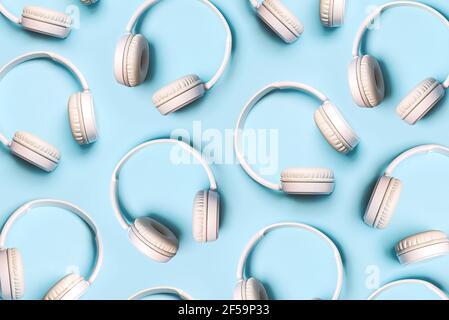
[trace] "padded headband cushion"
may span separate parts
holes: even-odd
[[[61,156],[58,150],[50,144],[36,137],[29,133],[20,131],[15,133],[13,140],[20,144],[37,153],[47,158],[48,158],[54,162],[59,162]]]
[[[176,80],[170,84],[164,87],[158,91],[154,94],[152,100],[153,100],[153,104],[157,107],[163,104],[177,96],[203,83],[200,78],[196,75],[187,75]]]
[[[447,235],[443,232],[439,231],[427,231],[425,232],[419,233],[408,237],[402,240],[397,244],[395,248],[397,255],[401,255],[412,250],[423,248],[423,247],[448,241]]]
[[[147,217],[139,218],[140,219],[135,220],[134,225],[137,230],[142,237],[150,244],[159,250],[164,254],[168,256],[173,256],[177,253],[178,247],[178,241],[176,237],[173,232],[155,220]]]
[[[44,8],[32,6],[26,6],[23,10],[23,17],[35,20],[68,28],[72,25],[72,20],[70,16],[66,14],[52,10]]]
[[[295,15],[291,13],[289,9],[282,4],[279,0],[265,0],[263,3],[268,9],[274,15],[292,32],[297,36],[301,35],[304,31],[304,27],[302,23],[297,19]]]
[[[334,182],[334,174],[332,170],[321,168],[290,168],[282,171],[281,176],[281,180],[284,182]]]
[[[360,75],[361,91],[364,96],[369,104],[368,107],[374,107],[378,105],[383,101],[385,94],[385,87],[384,80],[381,68],[377,60],[373,57],[369,55],[364,55],[360,60]]]
[[[24,294],[24,274],[23,263],[21,255],[18,249],[7,249],[7,254],[10,280],[12,297],[14,300],[22,298]]]
[[[266,291],[266,290],[261,282],[254,278],[247,279],[244,283],[245,297],[244,295],[245,300],[268,300],[268,295]]]
[[[48,292],[44,298],[44,300],[59,300],[63,299],[64,296],[79,283],[84,281],[83,277],[78,274],[72,273],[63,278],[54,285]]]

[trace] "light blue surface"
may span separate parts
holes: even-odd
[[[78,90],[75,82],[62,69],[43,61],[29,63],[13,71],[0,85],[0,129],[10,137],[16,129],[30,131],[59,147],[63,155],[60,167],[52,174],[46,175],[18,161],[2,149],[0,165],[1,222],[5,220],[15,209],[28,200],[44,197],[66,199],[86,209],[100,226],[105,244],[105,260],[99,278],[89,290],[86,299],[123,299],[144,288],[159,285],[176,285],[198,299],[230,299],[236,281],[235,270],[243,247],[256,231],[271,223],[291,220],[316,225],[336,240],[344,255],[346,274],[342,299],[365,299],[372,290],[366,287],[368,266],[379,267],[381,283],[404,277],[417,277],[432,280],[448,290],[447,257],[408,267],[401,267],[393,255],[394,244],[406,235],[430,229],[448,230],[447,182],[449,175],[446,158],[438,156],[419,157],[407,162],[395,173],[405,184],[400,204],[389,230],[377,231],[364,225],[361,218],[371,189],[377,177],[392,158],[409,147],[424,143],[449,144],[447,125],[449,110],[447,99],[430,116],[414,127],[407,126],[395,115],[395,107],[412,87],[429,75],[444,80],[448,70],[449,34],[441,23],[423,11],[404,8],[395,9],[381,18],[381,28],[368,36],[367,49],[385,64],[390,93],[382,106],[374,110],[361,110],[352,101],[347,83],[347,68],[351,59],[351,47],[357,29],[372,5],[381,4],[384,0],[348,1],[346,24],[340,29],[329,31],[321,27],[318,16],[318,0],[283,0],[305,23],[305,33],[297,43],[287,46],[267,31],[256,18],[247,1],[214,1],[228,19],[233,29],[235,44],[231,64],[224,77],[207,97],[185,111],[165,118],[160,116],[151,103],[151,95],[163,85],[182,75],[196,73],[207,79],[220,62],[224,43],[224,33],[216,17],[198,1],[166,0],[150,11],[140,29],[152,45],[152,78],[140,87],[132,89],[119,86],[111,75],[115,46],[134,10],[142,1],[108,0],[93,8],[80,7],[82,27],[62,42],[26,33],[0,18],[0,65],[30,50],[52,50],[72,60],[85,75],[94,93],[101,137],[92,148],[79,148],[71,137],[67,117],[66,103],[70,94]],[[126,206],[135,217],[150,214],[163,217],[180,237],[180,252],[169,264],[162,265],[149,260],[132,246],[113,215],[108,193],[111,173],[118,160],[131,148],[144,140],[168,135],[175,129],[193,130],[193,121],[201,120],[203,129],[233,130],[239,112],[249,97],[268,83],[287,80],[307,83],[322,91],[336,103],[361,137],[361,145],[351,156],[340,156],[326,143],[313,123],[313,112],[319,102],[300,94],[286,93],[272,95],[261,102],[250,116],[247,128],[279,128],[280,142],[280,169],[291,166],[326,166],[334,169],[338,179],[333,196],[315,199],[289,197],[266,190],[251,180],[237,164],[213,165],[223,202],[223,220],[219,241],[206,245],[195,243],[191,235],[191,208],[195,192],[208,186],[206,177],[198,166],[173,166],[168,163],[168,148],[161,147],[142,152],[128,164],[123,174],[122,195]],[[87,272],[92,256],[88,230],[67,215],[55,215],[53,210],[39,210],[16,225],[7,244],[21,248],[25,260],[26,299],[41,298],[50,286],[65,274],[67,266],[77,266],[81,272]],[[294,230],[277,231],[259,246],[251,260],[250,273],[266,283],[271,296],[278,299],[329,297],[333,291],[336,272],[330,251],[314,237]],[[393,291],[384,297],[409,298],[433,298],[422,288],[411,286]],[[35,4],[62,10],[75,1],[42,1]],[[5,4],[18,14],[27,0],[4,0]],[[449,15],[449,2],[438,0],[426,0],[432,5]],[[275,182],[279,174],[270,177]]]

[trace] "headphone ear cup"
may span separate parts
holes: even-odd
[[[335,185],[335,178],[332,170],[320,168],[290,168],[282,171],[281,176],[281,183],[282,189],[285,193],[295,195],[327,195],[333,192]]]
[[[158,262],[165,263],[172,259],[177,253],[179,244],[178,239],[172,231],[162,224],[153,219],[146,217],[135,219],[129,231],[129,237],[134,246],[144,254]]]
[[[379,63],[373,56],[365,55],[364,56],[355,58],[352,62],[349,69],[349,81],[353,98],[356,103],[361,107],[366,107],[371,108],[379,105],[383,100],[385,96],[385,85],[382,71]]]
[[[114,71],[116,80],[121,84],[130,87],[134,87],[139,85],[144,82],[149,72],[150,56],[149,44],[145,37],[140,34],[129,34],[122,36],[117,45],[115,54]]]
[[[194,239],[198,242],[208,242],[217,240],[218,236],[220,216],[220,195],[215,191],[207,190],[197,192],[194,200],[193,215],[193,233]]]
[[[244,282],[244,299],[242,300],[269,300],[268,295],[265,288],[262,283],[258,280],[254,278],[250,278]]]
[[[316,124],[327,141],[336,151],[343,153],[348,153],[354,149],[359,143],[359,139],[355,132],[346,121],[336,107],[330,102],[325,102],[315,113],[314,117]]]
[[[71,273],[63,278],[54,285],[48,292],[44,298],[44,300],[78,300],[81,296],[85,294],[90,284],[81,276],[79,274]]]
[[[85,145],[95,142],[97,139],[97,130],[95,117],[94,102],[92,94],[89,92],[79,92],[74,94],[70,97],[68,105],[69,115],[69,120],[73,137],[78,144]]]
[[[264,0],[258,9],[257,13],[260,19],[274,32],[286,43],[292,43],[298,39],[304,31],[304,27],[302,23],[297,19],[295,15],[291,13],[289,9],[282,4],[279,0]]]
[[[442,100],[445,94],[445,89],[435,78],[427,78],[412,90],[401,102],[397,108],[397,114],[406,122],[411,125],[415,124],[425,116],[435,106]]]
[[[333,28],[331,27],[336,27],[340,26],[344,23],[345,5],[345,0],[320,0],[320,19],[323,26]]]
[[[71,30],[72,20],[70,16],[64,13],[59,12],[44,8],[40,7],[30,6],[26,6],[23,10],[22,15],[21,24],[24,29],[29,30],[34,32],[59,38],[65,38],[69,35]]]
[[[395,250],[398,259],[401,264],[410,264],[449,254],[449,240],[446,234],[441,231],[428,231],[420,233],[408,237],[402,240],[396,245]]]
[[[390,177],[382,176],[377,182],[370,199],[364,218],[365,223],[375,228],[382,229],[387,227],[399,202],[400,196],[402,189],[402,183],[400,180]]]
[[[33,165],[47,172],[55,170],[61,158],[59,151],[51,145],[27,132],[22,132],[18,131],[14,136],[10,146],[10,150],[12,154]]]
[[[24,274],[23,263],[21,255],[18,249],[10,249],[2,250],[2,257],[4,269],[1,271],[2,275],[2,281],[1,285],[2,289],[2,298],[8,300],[14,300],[21,299],[24,295]],[[3,276],[8,280],[3,280]],[[4,286],[8,287],[5,291]]]

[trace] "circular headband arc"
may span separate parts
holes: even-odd
[[[284,228],[295,228],[305,230],[310,232],[318,236],[326,242],[332,250],[333,252],[337,267],[337,281],[336,288],[332,296],[332,300],[336,300],[339,299],[343,285],[344,269],[341,255],[336,245],[329,237],[319,230],[309,225],[300,223],[289,222],[285,223],[280,223],[271,225],[259,231],[250,241],[245,248],[239,261],[239,264],[237,270],[237,278],[239,281],[244,279],[245,268],[246,262],[251,252],[261,239],[262,239],[269,233],[274,230]]]
[[[444,292],[439,288],[430,282],[418,279],[402,279],[404,280],[399,280],[388,283],[378,289],[370,295],[367,299],[368,300],[373,300],[377,298],[380,294],[393,287],[396,287],[405,284],[417,284],[425,286],[427,288],[436,294],[440,299],[445,300],[449,300],[449,298],[445,292]]]
[[[278,83],[273,83],[263,88],[250,99],[240,113],[234,133],[234,147],[237,158],[245,172],[254,180],[260,184],[268,188],[279,192],[282,188],[279,183],[272,183],[260,175],[253,169],[244,156],[242,148],[242,144],[244,125],[250,112],[257,103],[264,97],[273,91],[278,90],[295,90],[305,92],[318,98],[323,103],[329,99],[323,94],[314,88],[305,84],[293,82],[276,82]]]
[[[233,44],[232,33],[229,24],[224,16],[217,7],[208,0],[197,0],[202,2],[206,5],[218,16],[224,27],[226,32],[226,41],[225,52],[223,60],[220,66],[214,75],[205,85],[206,90],[211,89],[218,81],[224,73],[226,68],[229,63],[232,51],[232,42]],[[142,4],[133,15],[130,20],[126,28],[126,33],[132,33],[135,28],[138,21],[143,14],[152,7],[162,0],[148,0]]]
[[[19,18],[10,11],[2,4],[0,2],[0,13],[4,15],[5,17],[13,23],[19,25],[21,24],[21,19]]]
[[[416,155],[421,154],[436,153],[444,155],[449,157],[449,148],[445,146],[436,144],[426,144],[428,145],[423,145],[415,147],[404,152],[394,159],[387,168],[384,173],[385,176],[392,176],[394,170],[404,161]]]
[[[422,9],[431,13],[432,14],[445,24],[446,27],[449,27],[449,20],[442,14],[437,10],[428,5],[419,2],[409,1],[397,1],[384,4],[378,7],[365,19],[357,33],[353,46],[352,53],[354,59],[359,56],[361,48],[361,44],[363,37],[369,26],[375,19],[388,9],[396,7],[414,7]],[[449,88],[449,75],[443,84],[445,88]]]
[[[174,287],[152,287],[154,288],[145,289],[135,294],[128,299],[129,300],[140,300],[147,297],[154,295],[161,294],[170,294],[178,296],[182,300],[193,300],[193,298],[188,294],[182,290]]]
[[[208,177],[210,185],[210,189],[214,191],[217,190],[217,184],[211,168],[199,152],[195,149],[186,143],[175,139],[159,139],[155,140],[152,140],[141,144],[129,151],[120,161],[114,170],[112,177],[110,189],[110,194],[112,201],[113,209],[119,222],[125,230],[129,229],[129,224],[126,220],[120,208],[120,205],[118,197],[119,189],[119,176],[123,167],[133,155],[144,149],[154,145],[169,144],[175,145],[190,153],[203,167]]]
[[[91,273],[87,282],[91,284],[97,277],[103,261],[103,246],[101,237],[98,229],[95,223],[85,211],[78,207],[68,202],[59,200],[49,199],[43,199],[31,201],[23,205],[14,212],[8,219],[1,230],[0,237],[0,248],[4,248],[5,246],[7,236],[11,228],[16,221],[25,215],[30,211],[37,208],[48,207],[53,207],[62,209],[73,213],[86,223],[91,230],[95,237],[97,252],[95,260],[95,266]]]

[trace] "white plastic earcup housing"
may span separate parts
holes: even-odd
[[[368,225],[375,228],[382,229],[387,227],[399,202],[400,196],[402,189],[402,182],[394,177],[383,176],[379,178],[370,198],[364,217],[364,222]]]
[[[86,145],[95,142],[97,139],[97,130],[95,117],[94,102],[92,94],[89,92],[79,92],[72,95],[69,100],[68,106],[69,120],[72,134],[76,142],[81,145]]]
[[[438,102],[442,100],[445,94],[445,90],[442,84],[433,78],[428,78],[424,80],[409,93],[402,101],[397,108],[397,114],[407,123],[411,125],[415,124],[431,111],[432,108],[438,104]]]
[[[257,10],[257,13],[260,19],[275,33],[286,43],[292,43],[298,39],[304,31],[304,27],[302,23],[297,19],[295,15],[290,12],[279,0],[264,0]]]
[[[402,240],[396,245],[395,249],[398,260],[402,264],[409,264],[424,261],[433,258],[449,254],[449,240],[446,234],[440,231],[428,231],[420,233],[408,237]]]
[[[195,197],[193,209],[193,233],[194,239],[198,242],[210,242],[218,239],[220,218],[220,196],[216,191],[208,190],[198,191]]]
[[[66,38],[70,34],[72,22],[71,17],[67,14],[43,8],[31,6],[26,6],[23,10],[21,21],[21,26],[25,29],[42,34],[59,38]]]
[[[341,26],[344,22],[345,8],[345,0],[320,0],[320,19],[323,26],[332,28],[333,27],[337,27]]]
[[[379,63],[373,56],[367,55],[354,58],[349,67],[349,81],[352,97],[358,106],[371,108],[379,105],[384,100],[385,94],[385,85],[382,71]]]
[[[150,59],[150,53],[148,41],[142,34],[126,34],[120,38],[116,48],[114,62],[114,74],[117,82],[128,87],[134,87],[143,83],[147,77],[149,71]]]
[[[52,172],[57,166],[61,157],[59,151],[51,145],[27,132],[22,132],[18,131],[14,136],[10,146],[10,150],[12,154],[33,165],[47,172]]]
[[[355,132],[343,117],[335,105],[328,101],[327,101],[315,112],[314,119],[315,117],[315,122],[323,135],[330,145],[337,151],[343,153],[348,153],[354,149],[359,143],[359,139]]]
[[[254,278],[250,278],[246,280],[240,280],[237,284],[234,290],[233,299],[236,300],[251,300],[256,301],[265,300],[269,300],[266,290],[261,282]]]
[[[327,195],[333,192],[335,184],[334,174],[332,170],[320,168],[288,168],[290,169],[283,170],[281,174],[281,186],[283,191],[288,194],[297,195]]]
[[[176,255],[179,244],[178,239],[172,231],[160,223],[153,219],[146,217],[136,219],[129,229],[129,239],[137,249],[147,256],[158,262],[165,263],[172,259]]]
[[[43,300],[77,300],[83,296],[86,292],[90,285],[83,277],[78,274],[72,273],[63,278],[54,285],[45,296]]]
[[[24,274],[22,258],[20,253],[17,249],[8,249],[0,250],[0,278],[1,296],[3,300],[12,300],[21,299],[24,294]]]
[[[196,75],[188,75],[178,79],[156,92],[153,96],[153,103],[158,110],[163,116],[177,111],[204,96],[206,90],[203,81]]]

